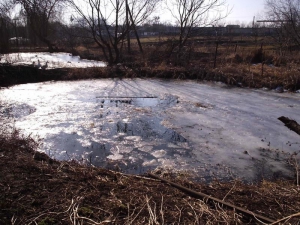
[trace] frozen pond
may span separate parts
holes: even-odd
[[[105,67],[106,63],[99,61],[90,60],[82,59],[81,60],[79,56],[72,56],[72,54],[60,52],[62,53],[37,52],[35,53],[30,52],[32,53],[16,53],[6,54],[1,56],[1,63],[5,63],[6,62],[10,63],[14,65],[33,65],[34,62],[36,67],[37,66],[39,61],[42,66],[46,64],[47,61],[48,63],[48,69],[55,68],[75,68],[98,67]]]
[[[219,84],[201,84],[190,81],[176,81],[144,80],[140,79],[130,80],[106,79],[69,82],[53,82],[19,85],[6,89],[0,90],[0,99],[3,103],[0,109],[2,116],[9,116],[14,118],[16,127],[21,129],[28,134],[37,135],[43,139],[42,150],[53,157],[59,159],[67,159],[74,158],[86,161],[95,165],[110,168],[118,167],[123,171],[129,173],[143,173],[150,169],[161,167],[194,172],[197,177],[207,179],[215,176],[221,179],[236,177],[249,181],[264,178],[269,179],[293,175],[286,162],[291,154],[300,150],[299,136],[284,126],[277,118],[281,116],[285,116],[299,121],[300,115],[300,94],[285,93],[281,94],[269,91],[232,88]]]

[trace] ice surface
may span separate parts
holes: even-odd
[[[23,84],[0,90],[1,115],[5,117],[13,117],[16,121],[14,125],[28,134],[39,135],[43,140],[42,150],[53,157],[59,159],[67,159],[71,158],[84,159],[96,165],[111,168],[117,166],[123,171],[130,173],[142,173],[158,167],[192,171],[199,177],[208,179],[214,176],[221,178],[237,177],[249,181],[264,178],[274,178],[293,175],[286,163],[291,154],[300,151],[299,136],[285,127],[277,118],[281,116],[285,116],[296,120],[300,119],[300,95],[291,93],[277,93],[270,91],[230,88],[221,84],[201,84],[191,81],[177,81],[113,79],[101,80],[80,81],[68,82],[50,82],[34,84]]]
[[[48,69],[59,68],[75,68],[98,67],[105,67],[106,63],[99,61],[90,60],[82,59],[81,60],[79,56],[72,56],[72,54],[60,52],[62,53],[60,53],[38,52],[34,53],[30,52],[32,53],[17,53],[5,54],[3,55],[0,63],[3,63],[8,62],[13,64],[14,65],[21,65],[19,64],[28,65],[33,65],[34,61],[36,66],[37,65],[39,60],[41,65],[45,65],[47,61],[48,63]]]

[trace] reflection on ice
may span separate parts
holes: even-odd
[[[47,68],[75,68],[98,67],[105,67],[106,63],[98,61],[81,59],[80,58],[79,56],[73,56],[72,54],[66,53],[57,53],[41,52],[37,52],[35,53],[16,53],[4,54],[0,63],[4,63],[6,62],[10,63],[14,65],[21,65],[19,64],[28,65],[33,65],[37,66],[39,62],[40,64],[39,68],[40,67],[44,67],[47,63]]]
[[[163,99],[159,99],[158,97],[125,97],[119,98],[121,97],[114,97],[108,96],[106,97],[97,97],[97,101],[101,103],[100,107],[102,108],[106,106],[110,106],[121,107],[125,104],[132,105],[140,107],[144,107],[169,106],[167,107],[173,106],[178,103],[177,97],[172,96],[168,96]]]
[[[187,140],[175,131],[167,128],[161,125],[161,121],[157,118],[153,117],[146,117],[142,116],[141,118],[137,119],[133,119],[129,122],[125,123],[119,120],[116,124],[108,124],[105,126],[109,127],[110,132],[109,136],[114,136],[118,134],[129,136],[124,139],[128,140],[140,141],[140,139],[145,139],[150,140],[159,138],[171,143],[178,142],[186,142]]]
[[[129,171],[133,172],[137,164],[142,164],[145,171],[148,169],[153,169],[159,164],[158,159],[162,157],[162,153],[167,154],[172,157],[177,157],[174,149],[180,149],[183,157],[189,157],[189,147],[186,139],[173,130],[162,126],[160,119],[153,117],[148,117],[142,116],[138,119],[134,119],[122,121],[118,121],[115,123],[105,123],[98,135],[102,137],[110,138],[110,141],[105,141],[106,145],[105,146],[109,149],[111,154],[107,156],[108,159],[115,160],[122,160],[118,166],[124,171]],[[93,163],[94,165],[103,166],[97,158]],[[173,143],[173,147],[169,147],[167,143]],[[158,148],[162,149],[164,150],[155,150]],[[186,144],[181,144],[182,141]],[[160,151],[161,155],[158,155]]]

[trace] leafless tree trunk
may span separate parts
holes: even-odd
[[[226,5],[226,0],[167,0],[167,7],[171,13],[174,18],[175,18],[179,28],[179,35],[177,40],[177,44],[173,46],[177,49],[177,55],[180,55],[187,41],[190,37],[192,32],[196,27],[212,25],[219,21],[228,15],[228,11]]]
[[[300,46],[300,0],[266,0],[265,4],[266,6],[268,19],[271,21],[275,21],[274,26],[278,28],[278,38],[277,38],[281,45],[295,45]]]
[[[100,48],[107,62],[111,65],[120,62],[122,57],[120,49],[124,42],[129,36],[129,32],[147,19],[154,10],[156,3],[160,0],[111,0],[107,1],[103,0],[84,0],[82,4],[78,4],[75,0],[69,0],[71,7],[74,8],[78,15],[77,20],[83,20],[91,35],[91,36]],[[82,9],[82,5],[89,7],[84,10]],[[128,46],[131,45],[128,40]],[[138,33],[135,31],[136,37]]]
[[[65,0],[14,0],[15,4],[20,4],[26,13],[28,24],[35,35],[44,43],[48,46],[50,52],[53,52],[56,48],[55,44],[50,40],[49,35],[50,21],[54,19],[56,14],[60,8],[59,9],[59,5]]]
[[[9,41],[10,21],[8,15],[9,9],[10,11],[11,6],[8,1],[2,1],[4,2],[0,2],[0,53],[7,53],[9,50]]]

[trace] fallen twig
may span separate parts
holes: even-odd
[[[285,220],[288,220],[294,217],[300,216],[300,212],[293,214],[289,216],[283,218],[274,222],[271,224],[269,225],[274,225],[279,223]]]
[[[266,217],[262,216],[250,211],[245,209],[226,202],[224,201],[205,194],[203,193],[194,191],[188,188],[182,186],[173,182],[167,180],[153,174],[149,173],[148,174],[150,177],[158,179],[175,187],[187,193],[196,197],[206,198],[206,199],[214,201],[222,204],[228,207],[247,215],[258,219],[265,222],[269,222],[271,223],[275,222],[275,221]]]
[[[227,193],[222,200],[223,201],[224,201],[226,197],[230,194],[235,187],[236,185],[236,181],[233,186]]]

